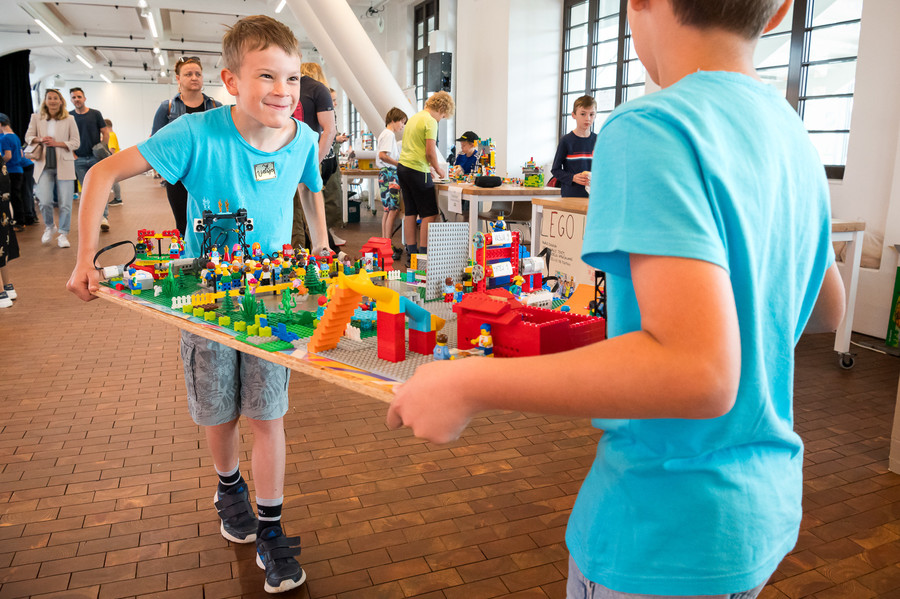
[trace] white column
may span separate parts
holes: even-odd
[[[389,107],[382,112],[377,109],[345,60],[344,55],[337,47],[307,0],[288,0],[288,5],[327,64],[328,69],[335,75],[346,93],[364,121],[376,131],[380,132],[379,125],[384,122],[384,117]],[[361,35],[369,45],[374,56],[380,60],[368,37],[354,15],[353,20],[360,29]],[[344,3],[344,0],[332,0],[338,3]],[[391,76],[389,83],[396,84]]]
[[[335,50],[343,59],[378,112],[379,118],[374,122],[383,121],[384,115],[393,107],[398,107],[410,116],[416,112],[411,105],[369,38],[363,27],[346,0],[289,0],[289,5],[294,6],[305,2],[313,11],[329,37]],[[313,39],[323,56],[330,64],[333,59],[330,48],[328,53]],[[369,124],[373,122],[364,116]]]

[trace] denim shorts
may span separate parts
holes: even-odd
[[[182,330],[181,353],[184,368],[189,410],[195,423],[202,426],[212,426],[227,423],[242,415],[255,420],[274,420],[283,417],[288,408],[288,387],[290,370],[285,367],[239,351]]]
[[[567,588],[567,599],[702,599],[755,599],[765,587],[765,582],[751,590],[730,594],[691,596],[680,596],[640,594],[625,593],[611,590],[604,586],[588,580],[581,572],[572,557],[570,555]]]

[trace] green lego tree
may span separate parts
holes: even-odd
[[[223,311],[227,314],[231,314],[235,310],[234,303],[231,296],[230,291],[226,291],[225,298],[224,296],[222,307]]]
[[[177,294],[178,288],[178,284],[174,274],[173,269],[170,268],[167,275],[162,282],[162,289],[164,294],[171,297]]]
[[[306,274],[304,280],[304,284],[308,289],[310,294],[323,294],[326,289],[325,283],[320,280],[318,268],[311,259],[306,268]]]

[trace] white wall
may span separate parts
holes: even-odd
[[[510,5],[512,0],[459,0],[457,8],[458,23],[455,65],[458,70],[455,99],[457,108],[456,115],[457,130],[461,133],[467,130],[473,131],[484,139],[492,138],[496,146],[496,161],[498,173],[505,176],[507,165],[507,149],[509,88],[508,80],[510,33]]]
[[[497,172],[502,176],[521,176],[521,167],[532,157],[549,170],[558,143],[557,126],[562,18],[561,2],[552,0],[458,0],[457,67],[457,132],[472,130],[484,138],[492,138],[495,144]]]
[[[563,14],[561,3],[555,0],[517,0],[510,5],[508,79],[508,118],[506,144],[506,169],[509,176],[521,177],[521,168],[532,156],[538,165],[544,165],[547,180],[558,143],[557,118],[559,111],[560,52]]]
[[[132,146],[149,137],[153,118],[157,109],[162,101],[173,98],[177,92],[177,86],[173,84],[115,82],[110,84],[104,82],[67,80],[67,87],[82,87],[86,96],[86,106],[100,110],[104,117],[111,120],[122,149]],[[205,86],[203,92],[225,104],[233,104],[233,99],[222,85]],[[67,97],[68,110],[75,109]]]
[[[896,33],[896,26],[900,21],[900,3],[895,0],[867,0],[863,6],[857,70],[847,163],[843,181],[831,183],[832,211],[835,218],[866,221],[868,234],[877,239],[882,247],[880,268],[861,270],[853,330],[881,338],[885,337],[898,256],[891,246],[900,242],[900,158],[898,151],[900,128],[900,77],[896,77],[896,65],[900,58],[900,37]]]

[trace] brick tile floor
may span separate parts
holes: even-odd
[[[19,235],[23,257],[9,264],[9,274],[20,295],[14,307],[0,313],[0,597],[114,598],[118,597],[191,598],[264,597],[252,547],[231,545],[220,536],[211,500],[215,477],[202,434],[187,415],[176,331],[101,301],[84,304],[63,289],[76,251],[41,245],[39,227]],[[285,521],[289,533],[302,535],[309,582],[293,596],[324,598],[375,597],[564,597],[567,554],[563,541],[565,522],[600,435],[586,421],[499,412],[478,417],[459,442],[437,447],[384,427],[386,405],[295,373],[290,386]],[[810,597],[900,597],[900,476],[887,471],[889,439],[900,361],[864,351],[851,371],[837,369],[829,335],[804,338],[797,351],[796,427],[807,443],[803,529],[796,549],[784,561],[761,596],[767,599]],[[125,205],[111,209],[112,231],[101,236],[104,243],[134,237],[137,229],[171,227],[166,197],[154,180],[140,176],[123,184]],[[379,231],[378,218],[363,210],[363,223],[343,229],[352,250]],[[243,465],[249,470],[249,429],[243,428]]]

